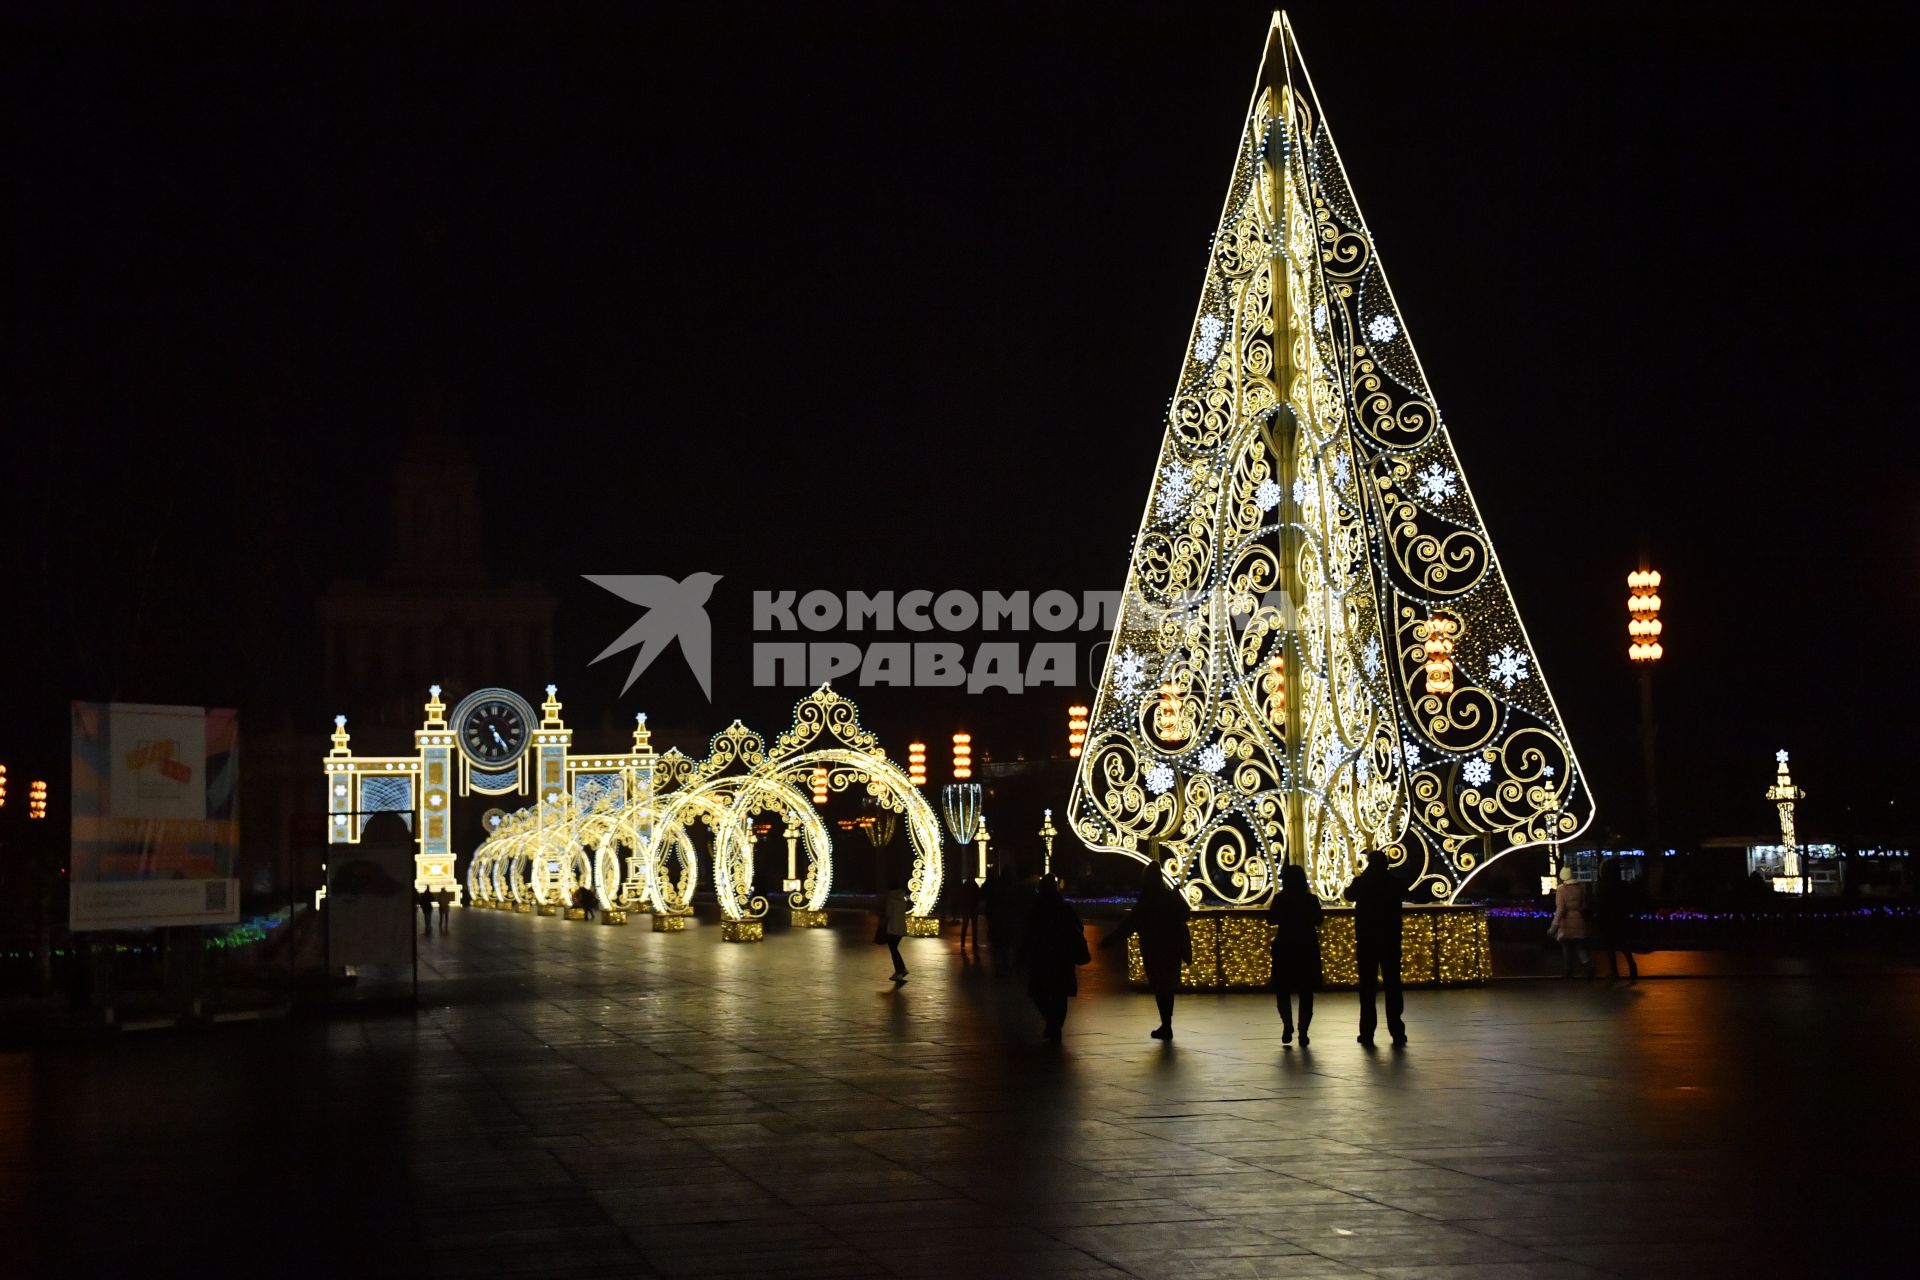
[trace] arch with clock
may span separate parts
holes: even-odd
[[[358,844],[366,818],[381,812],[398,812],[411,828],[417,845],[415,891],[449,891],[459,903],[464,889],[455,872],[451,811],[454,796],[535,794],[541,803],[556,803],[563,795],[575,798],[617,796],[624,805],[651,801],[655,758],[643,715],[639,716],[631,751],[572,755],[572,732],[563,721],[556,686],[549,684],[539,712],[518,693],[502,688],[483,688],[465,695],[449,712],[439,685],[430,686],[421,727],[415,731],[413,755],[375,758],[353,754],[345,715],[336,716],[331,750],[324,760],[328,790],[328,844]]]

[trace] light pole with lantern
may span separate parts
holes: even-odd
[[[1045,852],[1043,866],[1043,874],[1051,875],[1051,858],[1054,841],[1058,833],[1051,820],[1051,808],[1046,808],[1043,812],[1043,824],[1038,833],[1043,840]]]

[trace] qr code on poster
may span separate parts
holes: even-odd
[[[223,912],[227,909],[229,884],[223,880],[208,881],[205,887],[205,911],[210,912]]]

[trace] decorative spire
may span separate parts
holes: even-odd
[[[343,713],[334,717],[335,730],[332,735],[332,750],[330,754],[337,757],[346,757],[351,755],[350,744],[350,736],[346,728],[347,718]]]
[[[426,718],[424,729],[442,729],[446,727],[445,714],[446,708],[441,696],[442,690],[440,684],[432,684],[430,688],[430,697],[424,707]]]
[[[543,715],[541,726],[542,730],[558,730],[566,728],[560,717],[562,704],[557,697],[557,686],[549,683],[546,687],[547,697],[541,708]]]
[[[651,737],[647,722],[647,716],[645,712],[638,712],[636,716],[636,724],[633,736],[633,750],[635,754],[652,754]]]

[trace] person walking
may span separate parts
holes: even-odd
[[[977,918],[979,914],[982,889],[971,877],[962,876],[954,896],[960,919],[960,946],[963,951],[967,949],[971,936],[973,948],[977,956]]]
[[[1188,922],[1191,911],[1185,897],[1170,885],[1157,859],[1147,864],[1136,903],[1122,924],[1101,941],[1103,948],[1117,944],[1130,935],[1138,936],[1146,980],[1154,995],[1160,1018],[1159,1026],[1149,1034],[1155,1039],[1172,1039],[1172,1017],[1183,966],[1193,958]]]
[[[1309,1045],[1309,1028],[1313,1014],[1315,991],[1323,979],[1319,932],[1323,912],[1321,903],[1309,886],[1303,866],[1290,863],[1283,869],[1281,889],[1270,905],[1266,918],[1276,928],[1271,945],[1272,979],[1278,1011],[1283,1024],[1283,1045],[1292,1043],[1296,1026],[1291,1007],[1291,996],[1297,994],[1299,1043],[1303,1049]]]
[[[453,895],[451,891],[444,889],[436,892],[438,925],[440,934],[446,934],[449,928],[450,912]]]
[[[889,949],[894,969],[891,981],[897,986],[907,982],[908,972],[899,949],[899,942],[906,933],[909,902],[897,879],[889,879],[888,886],[879,903],[879,923],[877,941],[882,941]]]
[[[430,937],[433,933],[433,918],[434,902],[432,893],[423,887],[417,891],[416,902],[423,916],[423,934]]]
[[[1576,879],[1571,865],[1563,864],[1560,869],[1558,886],[1555,891],[1555,912],[1549,927],[1549,934],[1561,944],[1564,963],[1562,978],[1572,977],[1577,956],[1587,978],[1595,977],[1595,967],[1586,945],[1589,934],[1590,899],[1587,886]]]
[[[1019,950],[1029,972],[1029,994],[1045,1023],[1044,1040],[1057,1043],[1061,1038],[1070,998],[1077,995],[1077,967],[1091,961],[1082,923],[1073,908],[1063,899],[1057,882],[1050,874],[1040,878],[1031,910],[1027,914]]]
[[[1377,989],[1384,986],[1387,1024],[1394,1046],[1407,1044],[1401,974],[1402,948],[1402,906],[1406,887],[1390,868],[1384,851],[1368,850],[1366,867],[1346,888],[1344,897],[1355,906],[1354,926],[1359,977],[1360,1021],[1357,1042],[1372,1049],[1378,1016],[1375,1003]]]
[[[1608,958],[1610,978],[1619,978],[1616,952],[1625,956],[1630,980],[1637,980],[1637,966],[1632,948],[1633,918],[1632,887],[1625,881],[1618,859],[1609,858],[1602,861],[1593,893],[1593,915],[1597,939]]]

